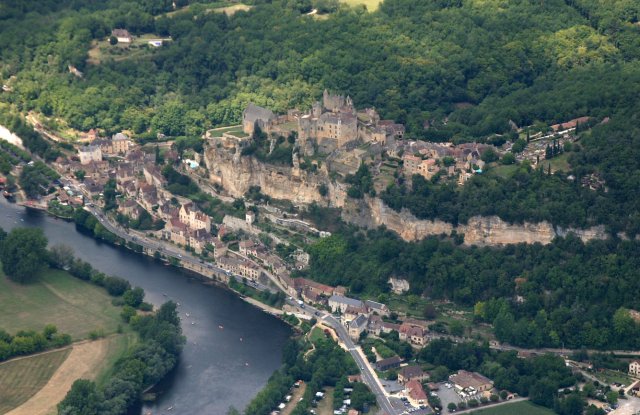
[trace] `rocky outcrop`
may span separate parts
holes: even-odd
[[[295,204],[310,204],[314,202],[321,204],[342,207],[346,199],[346,189],[341,183],[332,183],[328,178],[328,174],[322,169],[315,173],[292,167],[272,165],[260,162],[252,157],[240,157],[238,153],[234,154],[226,150],[213,147],[208,147],[205,152],[204,160],[209,172],[211,182],[220,184],[230,196],[241,197],[246,193],[251,186],[260,186],[262,193],[272,198],[277,199],[289,200]],[[328,191],[324,197],[320,193],[320,187],[323,183]]]
[[[406,209],[398,212],[390,208],[381,200],[377,198],[367,198],[343,209],[343,219],[362,227],[373,228],[383,225],[389,229],[397,233],[406,241],[416,241],[431,235],[450,234],[455,230],[459,234],[464,234],[464,243],[470,245],[498,245],[522,243],[535,243],[548,244],[556,237],[573,233],[584,241],[595,239],[605,239],[607,235],[603,226],[594,227],[586,229],[564,229],[556,228],[548,222],[515,224],[508,223],[495,216],[489,217],[471,217],[467,224],[454,225],[440,220],[422,220],[417,218]]]
[[[24,149],[22,139],[5,127],[1,125],[0,126],[0,139],[7,141],[12,144],[23,149]]]
[[[218,183],[232,196],[241,197],[253,186],[260,186],[261,192],[272,198],[289,200],[295,204],[309,204],[315,202],[322,205],[342,208],[342,216],[345,221],[366,228],[375,228],[383,225],[398,234],[406,241],[416,241],[431,235],[449,235],[454,231],[464,235],[464,243],[470,245],[500,245],[522,243],[535,243],[548,244],[556,237],[573,233],[584,241],[607,238],[604,226],[599,226],[586,229],[564,229],[556,227],[547,222],[515,224],[508,223],[495,216],[489,217],[472,216],[466,224],[455,225],[439,220],[421,220],[405,209],[399,212],[393,210],[380,199],[367,197],[363,200],[355,201],[346,197],[347,186],[342,183],[331,181],[325,165],[314,174],[296,167],[276,166],[262,163],[252,157],[240,157],[238,148],[235,152],[209,145],[206,150],[204,160],[209,171],[211,181]],[[328,190],[325,196],[320,195],[320,187],[323,183]]]

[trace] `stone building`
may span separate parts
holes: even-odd
[[[183,223],[188,226],[189,229],[196,230],[203,229],[210,233],[211,227],[211,219],[209,216],[202,212],[195,210],[191,203],[187,203],[182,205],[179,212],[179,220]]]
[[[94,145],[82,146],[78,151],[78,153],[80,160],[80,162],[83,166],[92,162],[98,162],[102,160],[102,152],[100,146]]]
[[[262,130],[268,131],[270,124],[276,117],[272,111],[254,104],[250,103],[244,111],[242,119],[243,131],[247,134],[252,135],[257,124]]]
[[[343,146],[350,141],[355,141],[358,137],[358,123],[356,111],[352,101],[350,97],[344,97],[340,95],[332,95],[325,89],[323,96],[323,103],[318,102],[314,103],[310,112],[300,117],[298,124],[298,136],[305,153],[308,153],[308,148],[315,143],[321,151],[327,153],[335,149]]]

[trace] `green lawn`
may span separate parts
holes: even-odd
[[[65,349],[38,355],[28,358],[11,361],[0,364],[0,413],[5,413],[19,406],[30,398],[42,388],[52,376],[56,370],[65,360],[72,349]]]
[[[240,125],[235,125],[237,126],[221,127],[210,130],[210,133],[211,137],[223,137],[221,136],[225,133],[235,134],[233,135],[239,134],[244,137],[243,127]]]
[[[484,409],[472,412],[475,415],[511,415],[515,414],[522,415],[553,415],[555,412],[547,408],[535,405],[528,401],[522,401],[517,403],[501,405],[491,408]]]
[[[606,369],[602,372],[595,372],[594,375],[595,376],[606,384],[610,384],[616,382],[626,385],[630,385],[632,381],[625,373],[608,369]]]
[[[315,344],[315,343],[326,338],[326,336],[322,329],[318,327],[314,327],[310,333],[309,336],[309,341],[310,341]]]
[[[0,272],[0,327],[12,333],[22,330],[31,330],[41,331],[47,323],[57,325],[59,332],[70,334],[74,340],[86,338],[91,330],[102,329],[107,334],[114,333],[121,322],[120,315],[120,308],[111,304],[112,298],[101,288],[79,280],[62,271],[49,269],[43,272],[40,278],[34,283],[23,285],[12,282]]]

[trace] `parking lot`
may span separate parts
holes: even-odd
[[[456,392],[454,388],[447,388],[444,383],[440,383],[440,388],[437,392],[438,396],[441,401],[443,409],[442,413],[445,414],[450,413],[447,408],[448,404],[452,402],[457,404],[463,400],[460,397]]]

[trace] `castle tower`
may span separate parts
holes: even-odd
[[[315,102],[312,107],[312,117],[315,118],[319,118],[322,113],[322,105],[319,103],[321,102]],[[326,94],[326,89],[325,92]]]

